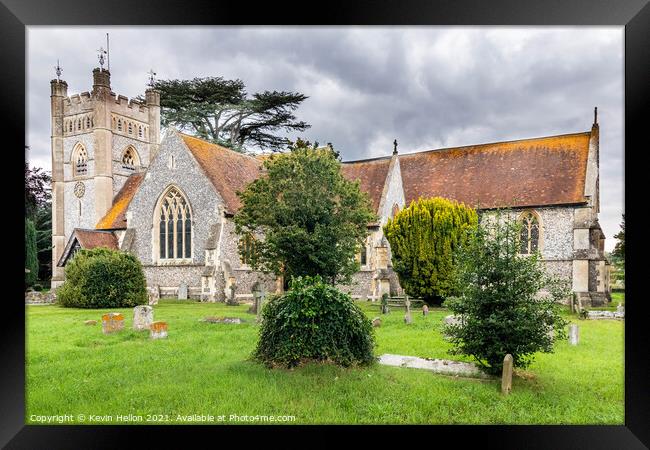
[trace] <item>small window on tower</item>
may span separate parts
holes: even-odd
[[[143,138],[143,128],[144,127],[140,126],[138,128],[138,136],[141,138]]]
[[[128,134],[132,134],[133,132],[133,125],[130,121],[128,124]]]
[[[87,175],[87,162],[88,158],[87,153],[85,149],[82,144],[77,144],[74,149],[72,155],[72,162],[73,166],[74,176]]]
[[[122,131],[122,123],[121,119],[118,119],[117,124],[117,129],[118,131]]]
[[[130,145],[124,152],[122,158],[122,168],[126,169],[130,171],[134,171],[137,166],[139,165],[139,161],[137,153],[135,149]]]
[[[89,116],[87,116],[86,119],[86,128],[90,128],[91,126],[91,121]]]

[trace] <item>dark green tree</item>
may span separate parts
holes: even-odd
[[[460,323],[446,325],[444,332],[450,339],[453,347],[451,353],[473,356],[487,373],[500,374],[506,353],[512,354],[514,366],[528,367],[536,352],[552,352],[555,341],[566,337],[566,321],[560,316],[561,302],[571,295],[567,283],[548,275],[544,269],[539,252],[525,256],[519,254],[519,240],[521,224],[501,211],[487,220],[483,218],[479,227],[472,232],[470,240],[458,252],[456,284],[459,295],[445,301],[444,305],[460,318]]]
[[[40,168],[30,168],[27,162],[25,162],[25,217],[34,218],[39,208],[43,207],[49,202],[51,195],[51,176]]]
[[[413,201],[409,206],[398,213],[384,225],[384,233],[390,245],[394,270],[398,274],[401,285],[408,295],[422,298],[429,303],[439,303],[447,296],[453,294],[453,278],[455,263],[455,251],[466,239],[469,231],[477,225],[477,214],[474,209],[450,200],[439,198],[421,199]]]
[[[309,97],[299,93],[282,91],[265,91],[248,95],[241,80],[228,80],[221,77],[208,77],[189,80],[160,80],[154,83],[154,87],[161,92],[161,121],[164,126],[171,125],[203,139],[243,152],[248,146],[255,146],[267,150],[279,151],[290,142],[287,138],[277,135],[282,131],[303,131],[311,126],[302,121],[297,121],[294,112],[303,101]]]
[[[38,279],[45,283],[51,278],[52,264],[52,236],[51,213],[51,203],[46,203],[43,207],[39,208],[35,215],[34,222],[36,230],[36,239],[38,254],[39,270]]]
[[[625,213],[622,216],[622,222],[620,225],[621,230],[616,235],[615,233],[614,238],[618,240],[612,253],[612,255],[621,259],[624,264],[625,254]]]
[[[25,219],[25,269],[30,271],[25,273],[25,283],[26,287],[30,287],[34,285],[37,279],[39,267],[37,254],[36,231],[33,221],[30,219]]]
[[[310,276],[321,275],[328,283],[347,282],[360,265],[355,259],[368,232],[367,225],[376,220],[367,194],[361,191],[358,182],[351,182],[344,178],[341,172],[341,164],[331,147],[320,148],[296,147],[290,153],[275,154],[264,161],[265,175],[248,185],[246,189],[238,194],[243,205],[234,218],[237,233],[243,238],[255,239],[255,245],[247,245],[245,257],[253,268],[283,276],[288,281],[294,276]]]

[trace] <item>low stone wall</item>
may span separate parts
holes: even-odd
[[[56,303],[56,293],[52,291],[46,292],[33,291],[29,291],[25,293],[25,304],[52,304]]]

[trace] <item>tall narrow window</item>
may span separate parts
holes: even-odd
[[[118,131],[122,131],[122,120],[120,119],[118,119],[117,124],[117,129]]]
[[[140,126],[138,128],[138,136],[139,138],[143,138],[144,134],[143,136],[143,128],[144,127]]]
[[[366,266],[367,264],[367,247],[364,242],[361,248],[360,257],[360,262],[361,266]]]
[[[88,170],[87,165],[88,156],[85,149],[82,144],[77,144],[74,148],[72,154],[73,175],[76,176],[86,175]]]
[[[532,211],[528,211],[521,214],[520,221],[522,225],[520,233],[520,254],[533,254],[539,249],[539,221],[536,215]]]
[[[176,187],[171,187],[161,202],[159,213],[159,254],[161,259],[186,259],[191,258],[191,213],[189,205],[180,191]]]
[[[137,152],[133,146],[128,146],[124,152],[122,158],[122,168],[126,169],[130,171],[134,171],[139,164],[139,160]]]
[[[89,116],[87,116],[86,119],[86,128],[90,128],[91,126],[91,121]]]
[[[128,124],[128,134],[132,134],[133,132],[133,125],[130,121]]]

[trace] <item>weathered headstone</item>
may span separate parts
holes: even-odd
[[[157,305],[159,301],[160,297],[160,289],[159,285],[155,285],[155,286],[147,288],[148,296],[148,304],[151,305]]]
[[[150,326],[153,322],[153,307],[145,305],[139,305],[134,308],[133,323],[133,329],[139,331],[145,330],[149,330]]]
[[[384,293],[381,297],[381,310],[382,314],[388,314],[389,312],[388,299],[388,293]]]
[[[579,340],[579,329],[578,325],[574,324],[571,324],[569,328],[569,344],[574,346],[578,344]]]
[[[507,354],[504,359],[503,366],[502,376],[501,393],[507,396],[510,392],[512,387],[513,359],[512,354]]]
[[[122,330],[124,327],[124,316],[120,313],[107,313],[102,316],[102,331],[104,334],[108,334]]]
[[[178,299],[181,300],[187,300],[188,298],[188,288],[187,284],[183,283],[181,283],[178,288]]]
[[[422,308],[422,312],[424,316],[428,315],[429,311],[429,309],[427,305],[425,303]]]
[[[236,293],[237,287],[234,276],[230,278],[230,283],[228,296],[226,304],[230,305],[235,306],[239,304],[237,300],[236,299]]]
[[[204,322],[213,323],[220,323],[241,324],[242,322],[243,321],[239,318],[227,317],[215,317],[209,316],[211,317],[206,317],[200,321]]]
[[[166,338],[168,335],[168,324],[163,321],[153,322],[150,326],[150,337],[153,339]]]
[[[617,312],[619,313],[623,313],[625,312],[625,308],[624,307],[620,302],[617,306]]]
[[[381,319],[378,317],[377,317],[372,320],[372,326],[375,327],[380,327],[381,325]]]
[[[407,295],[405,299],[406,313],[404,318],[404,322],[407,324],[411,324],[412,323],[412,319],[410,309],[410,301]]]
[[[97,321],[95,320],[88,320],[84,321],[84,324],[87,325],[96,325],[97,323]]]

